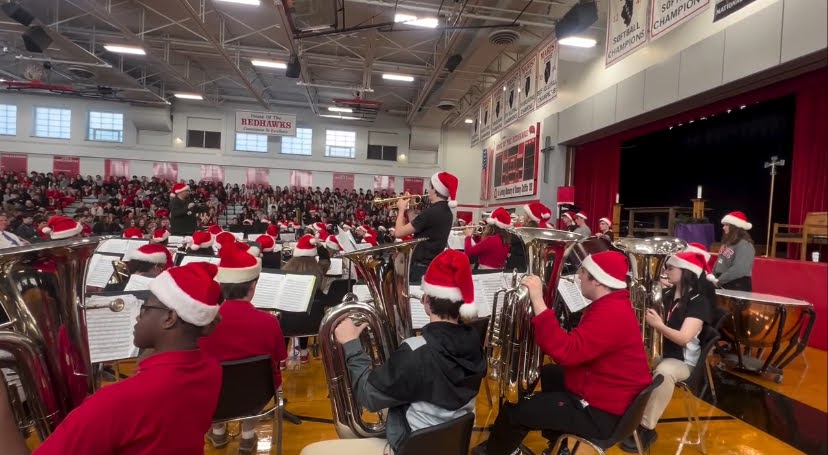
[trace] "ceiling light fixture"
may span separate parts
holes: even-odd
[[[386,80],[391,80],[408,82],[412,82],[414,81],[414,77],[412,76],[399,74],[385,73],[381,77]]]
[[[318,117],[332,118],[346,120],[357,120],[361,119],[358,117],[348,116],[336,115],[326,114],[322,114]]]
[[[567,37],[559,40],[560,45],[584,48],[591,48],[596,46],[597,42],[595,39],[588,38],[582,37],[573,36],[571,37]]]
[[[416,16],[412,15],[404,14],[395,14],[394,21],[396,23],[401,23],[406,25],[410,25],[427,28],[436,28],[439,24],[439,20],[436,18],[420,18]]]
[[[144,49],[139,47],[129,46],[111,44],[107,44],[103,46],[107,51],[115,53],[129,54],[138,55],[147,55]]]
[[[469,118],[466,118],[464,121],[465,124],[471,124],[473,123],[473,119]]]
[[[287,69],[287,63],[277,61],[263,60],[254,59],[250,61],[252,65],[261,67],[281,69]]]
[[[260,0],[217,0],[219,1],[229,3],[234,3],[248,5],[255,6],[259,6],[260,4]]]
[[[174,95],[176,98],[192,100],[203,100],[203,96],[199,94],[187,93],[175,93]]]
[[[347,113],[351,113],[354,111],[350,108],[336,107],[328,107],[328,111],[333,112]]]

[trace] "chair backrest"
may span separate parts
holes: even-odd
[[[810,212],[806,214],[804,222],[804,229],[805,235],[825,236],[828,235],[828,212]]]
[[[708,324],[704,324],[701,332],[698,337],[700,342],[700,355],[695,367],[692,371],[690,377],[684,381],[693,393],[694,395],[699,396],[702,388],[705,384],[708,366],[707,358],[710,353],[715,347],[720,338],[718,330]]]
[[[275,395],[275,389],[271,358],[268,354],[234,361],[222,362],[223,380],[218,404],[213,417],[214,422],[235,419],[259,414],[262,410]]]
[[[420,455],[424,454],[435,455],[466,455],[469,449],[471,433],[474,426],[475,414],[471,412],[449,421],[412,432],[403,443],[396,455]]]
[[[621,417],[609,440],[605,441],[605,444],[599,444],[602,446],[609,447],[614,445],[633,433],[637,428],[642,420],[646,405],[654,389],[661,385],[664,379],[660,374],[654,377],[652,383],[640,392]]]

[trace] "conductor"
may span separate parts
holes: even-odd
[[[183,236],[192,235],[197,227],[197,217],[195,209],[195,203],[189,200],[190,190],[189,186],[184,183],[178,183],[173,186],[170,196],[171,197],[169,206],[170,210],[170,234],[174,236]]]

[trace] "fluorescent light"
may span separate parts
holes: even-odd
[[[203,100],[203,96],[199,94],[187,93],[175,93],[174,95],[176,98],[194,100]]]
[[[119,53],[139,55],[147,55],[144,49],[139,47],[118,45],[111,44],[107,44],[103,46],[106,50],[115,53]]]
[[[350,108],[334,107],[328,107],[328,111],[333,112],[347,113],[351,113],[354,111]]]
[[[287,69],[287,64],[283,62],[264,60],[253,59],[251,62],[252,65],[257,66],[270,68],[283,69]]]
[[[396,14],[393,22],[400,23],[427,28],[436,28],[439,24],[439,20],[436,18],[419,18],[416,16],[404,14]]]
[[[326,114],[322,114],[318,116],[320,117],[331,118],[347,120],[358,120],[361,118],[357,117],[350,116],[334,115]]]
[[[559,44],[568,46],[586,48],[591,48],[596,46],[597,42],[595,39],[574,36],[572,37],[567,37],[559,40]]]
[[[412,76],[404,75],[400,74],[384,73],[382,76],[383,79],[390,80],[410,82],[414,82],[414,77]]]
[[[247,5],[258,6],[260,5],[260,0],[217,0],[229,3],[235,3]]]
[[[471,124],[473,123],[473,119],[469,118],[466,118],[464,121],[465,124]]]

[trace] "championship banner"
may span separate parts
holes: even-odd
[[[542,48],[539,53],[539,76],[537,93],[536,98],[536,104],[538,108],[543,105],[557,98],[558,68],[558,45],[557,41],[553,41]]]
[[[509,126],[517,120],[519,115],[519,95],[517,92],[518,87],[517,87],[519,75],[519,71],[517,71],[508,77],[506,84],[506,89],[504,93],[504,101],[506,109],[504,116],[504,127]]]
[[[540,130],[540,123],[529,125],[529,128],[497,144],[494,159],[494,172],[493,177],[494,199],[504,199],[534,195],[537,193],[538,162],[538,134]]]
[[[236,111],[236,133],[243,133],[267,134],[269,136],[296,136],[296,114],[278,114],[271,112]]]
[[[535,55],[520,67],[520,86],[518,90],[520,100],[519,107],[519,117],[521,118],[534,111],[536,104],[537,74],[537,55]]]
[[[224,182],[224,178],[225,176],[223,166],[217,165],[206,165],[202,164],[201,167],[201,180],[206,181],[220,182]]]
[[[716,0],[715,2],[713,22],[716,22],[740,10],[746,6],[754,2],[756,0]]]
[[[27,173],[28,171],[28,164],[27,160],[28,156],[26,154],[8,153],[0,153],[0,171],[4,172]]]
[[[73,156],[56,156],[53,157],[53,174],[57,176],[62,173],[67,177],[71,178],[80,174],[80,158]]]
[[[611,0],[609,4],[606,45],[605,62],[607,68],[647,44],[647,32],[648,24],[647,17],[649,6],[649,0]]]
[[[104,177],[108,179],[108,178],[113,177],[129,177],[130,173],[130,160],[112,159],[105,159],[105,168]]]
[[[491,135],[495,135],[503,129],[504,113],[505,113],[504,104],[504,92],[501,90],[496,90],[492,96],[492,118]]]
[[[307,188],[312,186],[312,172],[310,171],[291,170],[290,175],[289,181],[291,186],[299,187],[303,187]]]
[[[354,174],[346,173],[333,173],[333,177],[332,184],[334,189],[338,189],[349,192],[354,189],[355,182],[355,178]]]
[[[252,185],[260,185],[267,186],[270,184],[269,177],[269,168],[248,168],[246,181],[249,188]]]
[[[673,29],[706,10],[710,4],[710,0],[651,0],[650,26],[649,29],[650,39],[654,40],[662,36]]]
[[[472,146],[473,146],[480,142],[480,109],[475,109],[473,113],[473,120],[471,126],[471,131],[470,142]]]
[[[178,181],[178,163],[160,162],[153,162],[153,176],[161,180],[166,180],[174,182]]]
[[[403,193],[407,191],[411,195],[417,194],[421,195],[424,194],[424,183],[422,178],[414,178],[404,177],[403,182]]]
[[[481,124],[480,131],[480,141],[484,140],[490,137],[491,133],[491,122],[490,124],[491,116],[491,107],[492,97],[488,96],[480,107],[480,120]]]
[[[391,192],[395,191],[395,176],[385,176],[375,175],[373,188],[375,192],[385,190]]]
[[[491,185],[491,175],[490,168],[491,170],[492,148],[484,148],[482,154],[481,182],[480,193],[480,200],[489,200],[489,189]]]

